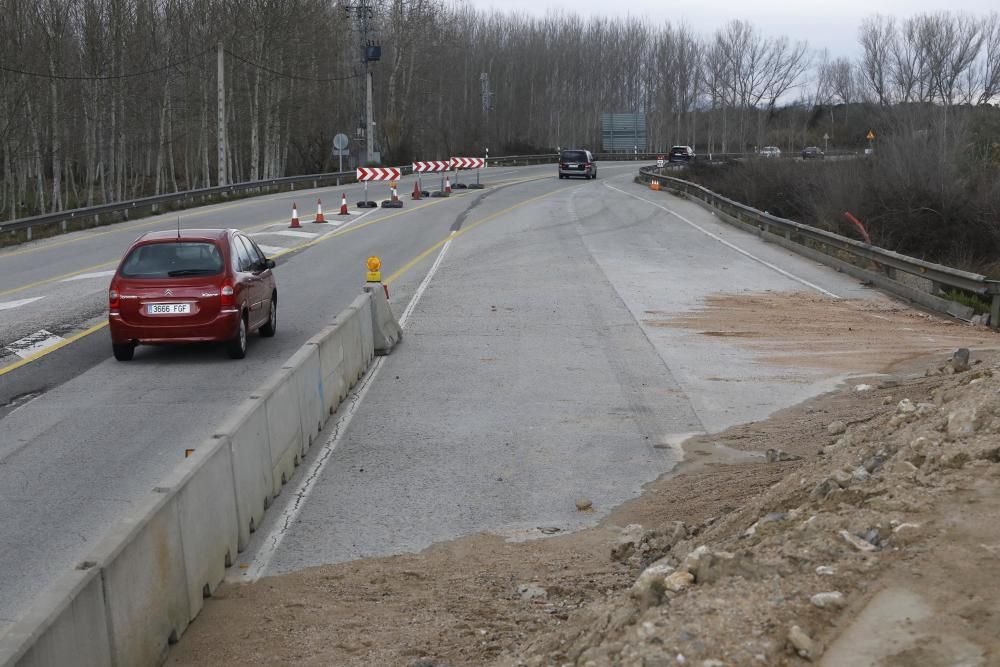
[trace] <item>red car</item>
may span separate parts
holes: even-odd
[[[132,360],[136,345],[143,344],[225,342],[230,357],[240,359],[246,355],[248,333],[258,329],[263,337],[274,336],[276,329],[277,292],[272,270],[275,265],[252,240],[238,231],[231,230],[192,230],[153,232],[138,238],[126,253],[115,274],[109,290],[109,325],[114,355],[119,361]]]

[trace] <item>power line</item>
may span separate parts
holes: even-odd
[[[31,77],[55,80],[90,81],[119,80],[151,75],[163,72],[188,63],[210,52],[213,49],[207,49],[181,60],[173,62],[163,66],[147,70],[114,75],[99,75],[95,76],[73,75],[43,73],[21,70],[0,64],[0,71]]]
[[[273,69],[264,65],[254,62],[235,53],[229,49],[225,49],[225,53],[231,56],[235,59],[245,64],[277,76],[294,80],[317,82],[339,82],[357,78],[361,75],[356,73],[340,77],[320,78],[292,74]]]

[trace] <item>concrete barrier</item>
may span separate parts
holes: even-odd
[[[159,487],[142,501],[102,539],[87,558],[100,567],[113,665],[123,666],[159,665],[165,660],[169,644],[177,641],[190,621],[190,606],[182,545],[176,490]]]
[[[329,415],[334,412],[346,396],[349,385],[345,379],[347,362],[342,339],[343,335],[343,326],[336,324],[325,329],[318,343],[320,370],[323,386],[323,405],[325,413]]]
[[[324,424],[327,413],[323,410],[324,396],[324,386],[320,364],[318,343],[310,340],[282,367],[291,374],[290,380],[296,392],[299,409],[301,437],[301,454],[305,454]]]
[[[282,487],[292,476],[301,456],[303,438],[298,393],[292,382],[292,374],[288,369],[282,368],[266,382],[260,393],[265,395],[268,431],[268,438],[272,470],[272,492],[275,497],[280,493]]]
[[[209,597],[222,581],[237,552],[239,527],[230,445],[226,439],[213,438],[198,446],[185,466],[180,466],[160,484],[176,490],[179,523],[189,606],[189,620],[193,620],[202,608],[204,598]]]
[[[363,291],[371,295],[371,324],[373,332],[374,352],[380,355],[385,355],[389,354],[397,342],[402,341],[402,331],[396,319],[392,313],[382,283],[368,283],[363,287]]]
[[[95,565],[83,569],[77,568],[65,574],[38,597],[31,609],[0,636],[0,665],[17,665],[21,667],[49,667],[59,665],[111,665],[111,649],[105,614],[105,604],[100,570]]]
[[[215,437],[229,445],[238,525],[238,550],[242,551],[248,543],[252,532],[259,526],[265,512],[273,497],[274,489],[267,420],[266,404],[263,395],[256,393],[235,410]]]
[[[355,299],[350,307],[337,316],[335,323],[342,328],[342,339],[345,355],[345,380],[349,386],[356,382],[367,365],[363,340],[365,333],[363,323],[370,319],[371,300],[370,295],[364,294]]]
[[[29,667],[53,665],[133,666],[158,665],[165,660],[169,644],[177,640],[222,580],[237,551],[245,548],[274,496],[279,493],[322,425],[368,368],[375,354],[375,327],[387,326],[376,319],[372,293],[360,296],[290,358],[286,364],[232,412],[217,433],[203,443],[103,537],[81,565],[56,581],[0,638],[0,667]]]

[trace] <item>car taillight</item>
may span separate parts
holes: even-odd
[[[592,165],[591,163],[586,163],[585,166],[586,169],[591,169]]]
[[[115,310],[119,308],[120,300],[120,295],[117,289],[113,285],[109,290],[108,296],[109,302],[109,310]]]
[[[560,168],[564,168],[566,167],[566,163],[564,162],[560,162],[559,165]]]
[[[227,279],[220,288],[220,305],[224,308],[232,308],[235,304],[235,300],[234,296],[235,292],[233,282],[229,279]]]

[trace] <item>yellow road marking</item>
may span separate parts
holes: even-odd
[[[460,236],[468,231],[522,206],[560,192],[560,189],[521,202],[480,220],[445,238],[424,251],[387,279],[387,285],[396,279],[450,239]],[[369,221],[356,226],[329,234],[296,247],[286,249],[272,256],[276,257],[316,245],[328,239],[356,231],[368,226],[395,218],[431,206],[449,201],[448,197]],[[108,326],[108,322],[104,321],[85,330],[68,337],[62,341],[30,356],[0,369],[0,376],[4,375],[102,329]],[[0,296],[12,292],[47,283],[117,263],[118,260],[82,269],[78,271],[47,279],[5,292],[0,292]],[[543,180],[550,177],[515,180],[496,184],[513,184]]]
[[[87,329],[77,333],[57,343],[19,361],[0,369],[0,376],[6,374],[38,359],[108,326],[108,322],[104,321]]]

